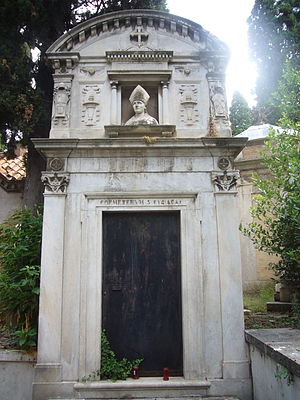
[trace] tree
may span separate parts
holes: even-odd
[[[34,205],[42,202],[42,187],[40,179],[40,171],[45,168],[44,161],[32,146],[31,138],[38,137],[48,137],[50,128],[53,89],[52,70],[46,58],[46,50],[58,37],[81,21],[98,14],[126,9],[143,8],[150,8],[166,10],[166,0],[129,0],[123,1],[105,0],[2,0],[0,6],[0,136],[9,156],[13,156],[14,147],[17,140],[28,146],[27,176],[24,195],[24,203],[32,209]],[[39,60],[33,61],[31,52],[32,48],[38,48],[40,52]]]
[[[233,137],[238,134],[245,130],[253,124],[253,118],[251,110],[247,102],[243,96],[236,90],[233,95],[231,106],[229,110],[229,116],[231,123]]]
[[[300,65],[300,9],[298,0],[256,0],[250,16],[248,20],[249,28],[249,44],[252,57],[257,64],[258,74],[258,78],[256,84],[256,91],[258,106],[269,108],[268,114],[269,118],[269,122],[274,123],[279,119],[280,113],[277,108],[278,104],[270,103],[271,94],[278,90],[278,84],[282,76],[284,63],[286,59],[290,59],[294,65]]]
[[[132,9],[151,9],[163,11],[168,11],[167,6],[167,0],[83,0],[78,2],[78,9],[81,13],[81,17],[88,18],[92,15],[105,14],[111,12]]]
[[[260,194],[255,197],[255,205],[251,211],[253,221],[246,227],[241,228],[244,233],[249,236],[258,249],[280,257],[279,261],[272,266],[279,280],[284,281],[293,286],[300,286],[300,158],[300,122],[289,120],[290,105],[294,95],[289,90],[289,85],[293,83],[299,85],[300,71],[291,70],[280,84],[280,89],[283,99],[281,106],[283,114],[280,124],[284,129],[282,133],[272,130],[266,143],[266,151],[262,152],[263,162],[271,174],[271,178],[264,180],[256,175],[253,181],[254,185],[260,190]],[[298,116],[300,113],[300,104],[298,101],[297,106]]]
[[[278,106],[280,113],[285,119],[295,122],[300,122],[300,76],[299,69],[293,66],[291,62],[287,61],[284,66],[282,78],[278,85],[278,89],[275,93],[273,97],[274,101]]]

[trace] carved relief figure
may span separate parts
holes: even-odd
[[[67,83],[61,82],[54,87],[54,110],[53,114],[54,124],[57,125],[66,125],[69,117],[69,111],[70,91],[71,87]]]
[[[135,115],[128,120],[124,125],[158,125],[158,121],[147,113],[146,107],[150,97],[146,90],[139,85],[133,90],[130,96],[129,100],[132,105]]]
[[[211,100],[212,104],[212,110],[214,117],[226,117],[226,104],[224,90],[221,86],[215,86]]]

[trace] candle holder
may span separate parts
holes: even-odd
[[[168,381],[169,379],[169,368],[163,368],[163,379],[164,381]]]
[[[133,368],[132,374],[132,378],[135,379],[139,379],[139,368],[135,367],[136,368]]]

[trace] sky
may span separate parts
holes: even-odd
[[[224,42],[229,46],[231,53],[226,75],[226,88],[229,107],[232,99],[233,92],[237,90],[244,96],[250,106],[255,105],[255,98],[253,91],[255,86],[256,74],[255,64],[249,61],[247,31],[248,27],[247,20],[251,13],[255,0],[166,0],[170,13],[189,19],[197,23]]]

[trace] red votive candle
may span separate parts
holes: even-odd
[[[165,381],[169,380],[169,368],[163,368],[163,380]]]
[[[139,370],[136,366],[134,369],[133,367],[132,375],[133,379],[139,379]]]

